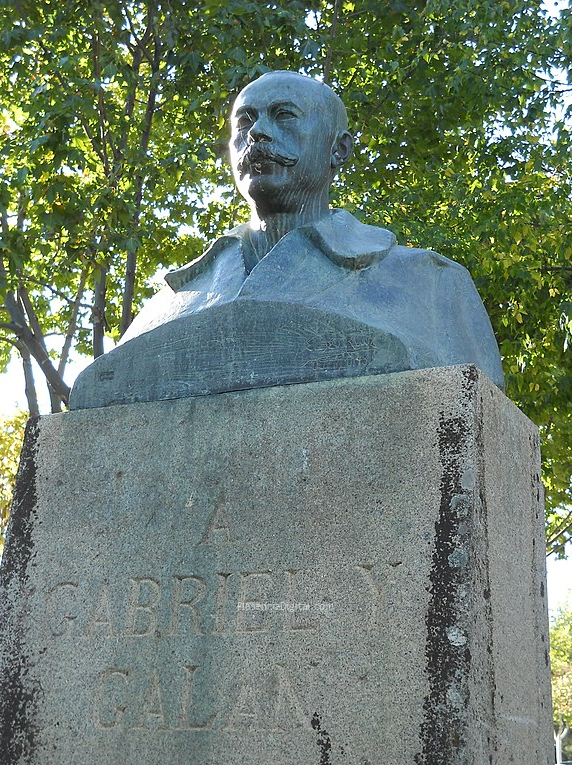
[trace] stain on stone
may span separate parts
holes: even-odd
[[[479,372],[478,368],[474,364],[470,364],[465,366],[462,370],[462,374],[465,379],[465,389],[470,397],[475,390],[478,380]]]
[[[8,527],[6,547],[0,571],[0,586],[4,588],[9,587],[14,579],[21,580],[25,573],[32,551],[32,522],[37,499],[36,490],[36,459],[39,417],[28,420],[23,444],[12,506],[12,511]]]
[[[0,678],[0,749],[1,765],[24,765],[29,762],[33,752],[36,729],[34,724],[37,696],[41,690],[31,682],[28,675],[28,658],[25,653],[23,635],[15,609],[25,610],[25,599],[29,589],[27,582],[27,569],[34,555],[32,533],[37,501],[36,484],[36,461],[39,417],[28,420],[20,462],[7,535],[7,541],[0,571],[0,589],[3,611],[0,629],[0,656],[0,665],[4,668]]]
[[[457,613],[457,605],[460,601],[459,592],[465,575],[462,569],[450,566],[450,557],[459,544],[458,526],[461,520],[458,510],[462,505],[458,501],[458,496],[464,494],[462,483],[466,460],[468,429],[466,421],[462,416],[448,418],[441,414],[438,435],[438,440],[442,470],[440,492],[441,496],[439,518],[435,526],[434,552],[430,577],[431,595],[427,617],[427,641],[425,650],[429,683],[429,690],[424,702],[424,721],[421,727],[422,751],[415,756],[416,765],[445,765],[459,761],[455,753],[464,744],[466,707],[468,700],[467,678],[471,657],[466,641],[450,639],[451,630],[458,629],[462,614]],[[467,369],[466,397],[471,397],[476,370]]]
[[[320,750],[320,756],[319,765],[332,765],[330,757],[332,747],[331,746],[331,742],[329,734],[326,730],[322,729],[322,723],[317,711],[313,716],[311,722],[312,727],[317,733],[317,744]]]

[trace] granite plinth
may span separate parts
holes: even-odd
[[[530,422],[475,367],[453,367],[74,412],[43,418],[29,426],[1,578],[3,613],[0,641],[0,760],[2,764],[63,765],[220,765],[233,761],[242,765],[506,765],[548,765],[552,756],[542,505],[537,434]]]

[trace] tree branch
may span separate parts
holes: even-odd
[[[14,293],[8,292],[6,295],[6,304],[13,322],[15,334],[26,346],[39,365],[51,388],[60,399],[67,405],[69,401],[69,397],[70,389],[64,382],[53,365],[44,346],[38,340],[28,325],[23,311],[15,297]]]
[[[85,290],[88,270],[84,269],[81,273],[75,300],[73,304],[72,312],[68,326],[58,366],[58,372],[62,378],[66,367],[74,336],[77,326],[77,321],[79,310],[82,304],[81,299]]]
[[[136,44],[137,48],[152,66],[153,64],[153,60],[146,46],[150,39],[153,31],[153,18],[157,11],[157,2],[153,2],[148,4],[148,21],[147,26],[141,39],[137,35],[133,21],[129,11],[127,2],[123,7],[123,11],[127,20],[131,34]]]
[[[126,121],[130,120],[133,114],[139,82],[139,76],[142,57],[141,49],[137,48],[133,54],[131,69],[133,74],[133,80],[129,89],[125,103],[123,115]],[[118,154],[118,162],[123,158],[127,144],[129,131],[125,129],[120,140]]]
[[[18,298],[21,302],[29,321],[32,332],[37,341],[41,346],[48,358],[47,348],[45,343],[44,334],[38,318],[27,291],[25,287],[22,286],[18,288]],[[48,388],[51,404],[51,409],[53,413],[61,412],[61,407],[60,398],[50,383]]]
[[[20,354],[22,359],[25,384],[25,392],[28,403],[29,416],[34,417],[39,415],[39,409],[30,355],[25,344],[17,340],[4,336],[0,336],[0,342],[5,342],[16,348]]]
[[[95,136],[91,130],[87,121],[80,111],[76,113],[79,121],[86,135],[89,140],[94,151],[102,163],[104,163],[104,156],[101,148],[98,144]],[[65,93],[68,89],[68,84],[56,68],[54,74]],[[51,61],[53,57],[50,51],[40,38],[39,44],[45,56]]]
[[[354,68],[353,72],[345,86],[341,89],[341,93],[343,93],[347,91],[353,84],[358,74],[358,67]]]
[[[559,524],[546,541],[547,547],[551,546],[563,533],[570,532],[572,525],[572,511],[570,511]]]
[[[18,298],[21,303],[26,314],[27,314],[31,329],[38,341],[46,348],[44,339],[44,335],[40,325],[39,320],[31,302],[27,289],[21,285],[17,292]]]
[[[21,355],[25,382],[25,393],[28,404],[29,417],[36,417],[40,415],[34,376],[30,353],[24,343],[19,343],[17,347]]]
[[[141,156],[145,155],[149,146],[153,117],[155,112],[159,83],[158,75],[162,52],[160,42],[156,34],[151,81],[147,101],[140,143]],[[134,249],[127,252],[125,279],[125,285],[123,298],[120,331],[121,336],[126,332],[132,321],[132,310],[135,286],[137,259],[138,251]],[[133,229],[137,227],[140,215],[143,195],[144,177],[143,173],[138,173],[134,198],[135,207],[133,215]]]
[[[100,41],[99,33],[96,29],[92,37],[92,58],[94,81],[97,87],[97,109],[98,119],[99,137],[102,153],[102,160],[105,174],[108,179],[111,173],[107,148],[107,140],[105,124],[106,120],[104,96],[101,80]]]
[[[333,57],[334,47],[333,45],[336,34],[339,17],[339,12],[340,0],[335,0],[333,10],[333,16],[329,31],[329,37],[328,48],[324,65],[323,83],[329,84]]]
[[[51,285],[40,280],[34,277],[23,275],[18,276],[22,281],[32,283],[48,290],[54,295],[58,297],[74,307],[77,301],[77,296],[72,298]],[[78,304],[78,308],[91,309],[91,305],[87,303],[81,302]]]
[[[26,196],[24,192],[22,191],[19,196],[18,205],[17,217],[16,222],[16,228],[19,232],[23,231],[26,214],[26,209],[25,200]]]

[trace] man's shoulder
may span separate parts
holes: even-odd
[[[311,227],[310,236],[330,260],[347,269],[358,270],[380,263],[380,267],[396,265],[406,268],[449,269],[460,275],[468,275],[467,270],[460,264],[430,249],[412,247],[398,244],[396,236],[390,230],[362,222],[345,210],[334,210],[332,215]]]
[[[396,237],[390,230],[359,221],[355,216],[345,210],[334,209],[329,215],[318,222],[300,229],[325,257],[344,270],[357,271],[380,264],[391,265],[408,268],[456,269],[459,274],[466,271],[461,265],[431,250],[398,245]],[[242,224],[229,231],[211,243],[204,253],[197,259],[167,274],[165,280],[172,290],[176,292],[208,270],[216,260],[230,250],[240,250],[241,242],[248,230],[248,224]]]
[[[433,250],[429,249],[412,247],[404,245],[395,245],[392,249],[391,254],[392,258],[405,266],[414,267],[441,269],[449,270],[459,275],[469,274],[467,270],[464,266]]]
[[[363,223],[345,210],[335,209],[326,217],[316,223],[299,229],[332,262],[345,269],[358,270],[368,267],[386,256],[396,244],[396,236],[389,230]],[[165,277],[167,283],[175,292],[209,269],[216,259],[230,248],[236,248],[247,233],[249,224],[243,224],[234,228],[212,242],[200,257],[181,267],[168,273]]]
[[[363,223],[346,210],[335,209],[326,217],[310,226],[306,227],[304,231],[313,243],[335,264],[350,270],[359,270],[370,266],[385,257],[396,244],[396,236],[389,230]]]
[[[238,245],[248,227],[248,224],[241,224],[210,243],[206,250],[201,256],[179,268],[169,272],[165,276],[165,281],[173,291],[177,291],[186,284],[199,276],[209,268],[219,254],[232,247]]]

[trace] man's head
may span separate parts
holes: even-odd
[[[335,174],[351,153],[353,141],[347,129],[347,114],[341,99],[325,84],[294,72],[278,71],[265,74],[245,87],[236,99],[231,117],[232,131],[230,146],[231,162],[237,186],[240,192],[258,212],[298,212],[306,205],[327,204],[329,187]]]

